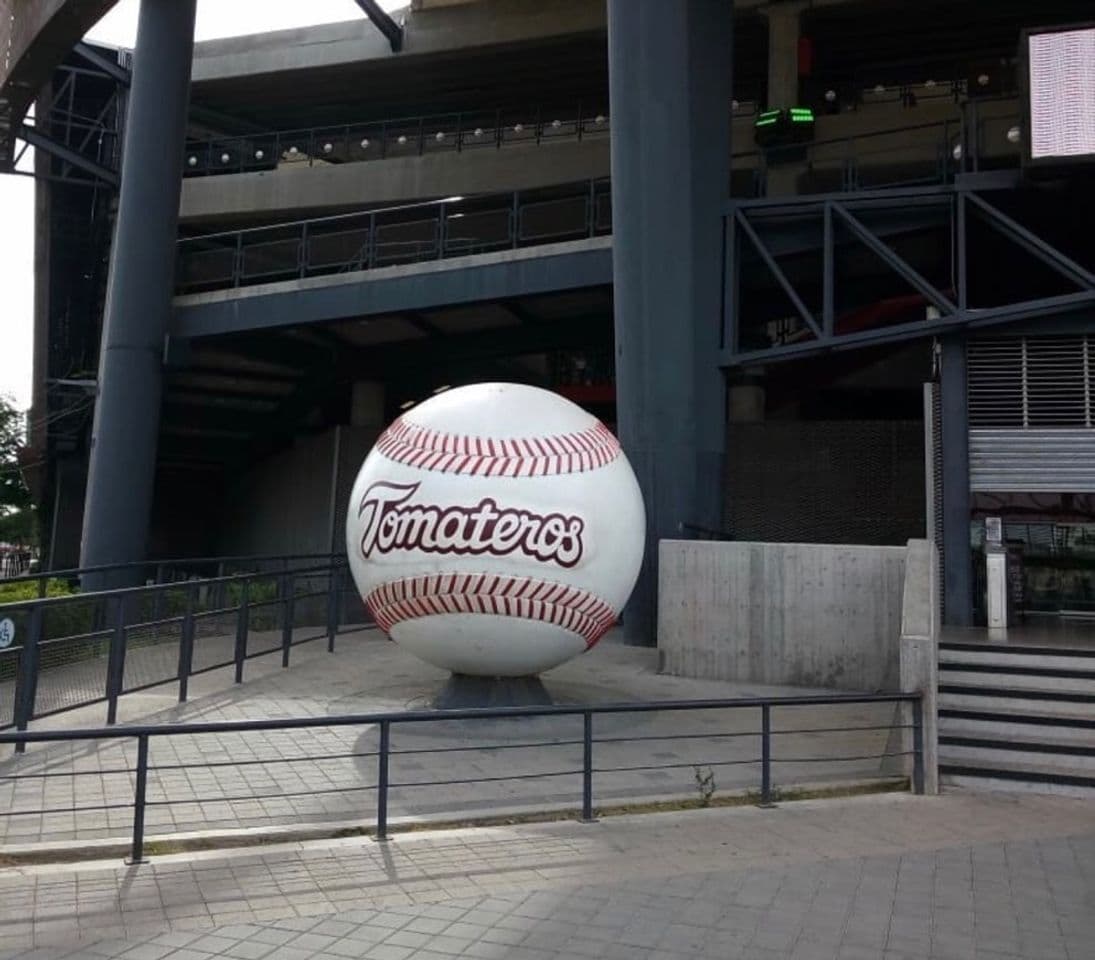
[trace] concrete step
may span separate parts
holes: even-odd
[[[1095,700],[1095,673],[1077,672],[1052,668],[1037,670],[1011,666],[985,667],[979,664],[941,664],[939,672],[940,684],[975,685],[981,687],[1043,691],[1067,691],[1090,694]]]
[[[939,644],[940,656],[961,653],[971,653],[981,655],[994,655],[998,653],[1022,656],[1080,658],[1090,663],[1095,662],[1095,645],[1056,646],[1039,644],[999,644],[953,641],[942,640]]]
[[[1038,714],[1087,720],[1095,720],[1095,694],[1055,689],[1045,690],[1036,690],[1003,686],[981,686],[974,684],[944,682],[941,677],[938,706],[940,710],[959,710],[989,712],[1005,714]]]
[[[1095,777],[1095,745],[1090,744],[1048,741],[1034,742],[992,737],[968,737],[947,735],[939,737],[939,764],[982,768],[1026,771],[1031,773]]]
[[[940,736],[993,737],[1028,742],[1048,742],[1095,745],[1095,719],[1085,720],[1047,713],[1010,710],[999,712],[942,708],[937,717]]]
[[[1082,675],[1095,678],[1095,658],[1068,652],[1046,653],[1016,652],[1004,647],[983,647],[979,649],[951,649],[941,646],[939,652],[940,668],[971,669],[975,667],[984,668],[1024,668],[1025,672],[1036,672],[1050,670],[1066,671],[1071,675]]]
[[[955,790],[998,791],[1049,794],[1095,799],[1095,778],[1055,778],[1051,780],[1036,778],[1032,779],[986,769],[940,765],[940,781],[945,791]]]

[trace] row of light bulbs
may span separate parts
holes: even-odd
[[[321,147],[323,154],[332,154],[335,145],[331,142],[325,142]],[[266,153],[261,147],[254,151],[254,160],[261,161],[266,158]],[[190,167],[196,167],[200,161],[197,155],[189,155],[187,162]],[[292,157],[296,157],[301,153],[296,145],[288,147],[287,154]],[[225,165],[229,164],[232,158],[229,153],[225,152],[220,155],[220,162]],[[434,136],[435,142],[442,142],[446,139],[447,135],[444,131],[438,131]],[[607,119],[603,114],[599,114],[594,117],[594,123],[599,126],[604,124]],[[471,134],[477,139],[483,136],[485,130],[481,127],[476,127]],[[513,125],[513,132],[520,134],[526,129],[522,122]],[[372,142],[367,138],[363,138],[359,143],[362,150],[367,150]],[[405,135],[399,135],[395,141],[400,145],[405,145],[409,138]],[[549,125],[554,129],[559,129],[562,125],[562,120],[556,119]]]

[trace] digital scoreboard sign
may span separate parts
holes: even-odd
[[[1020,53],[1025,75],[1024,108],[1025,117],[1024,158],[1028,165],[1036,167],[1095,161],[1095,25],[1024,31]]]

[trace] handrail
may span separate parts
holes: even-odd
[[[862,756],[812,756],[795,762],[837,762],[912,757],[910,789],[923,794],[925,777],[923,697],[918,691],[868,694],[835,694],[607,703],[588,705],[555,705],[433,710],[202,722],[160,725],[136,724],[106,728],[0,733],[0,743],[13,743],[18,751],[29,743],[137,739],[136,765],[118,773],[135,773],[130,863],[143,862],[149,772],[207,766],[202,760],[158,766],[148,762],[152,738],[190,735],[358,726],[378,727],[378,748],[314,759],[373,758],[377,762],[375,784],[357,783],[317,790],[321,794],[375,790],[375,839],[387,840],[389,791],[422,783],[391,783],[390,762],[393,756],[473,749],[463,737],[460,746],[427,750],[394,750],[391,744],[392,728],[404,724],[495,719],[526,720],[533,717],[582,717],[582,739],[564,742],[582,746],[581,768],[532,772],[431,781],[431,785],[462,784],[568,776],[581,777],[581,821],[593,822],[593,774],[658,768],[654,766],[594,767],[594,745],[634,742],[647,738],[636,736],[594,738],[594,717],[604,715],[716,710],[760,709],[760,730],[709,732],[708,739],[760,736],[760,756],[708,761],[710,767],[743,764],[760,766],[759,807],[773,806],[772,765],[788,758],[773,758],[772,738],[791,734],[867,730],[911,731],[911,743],[903,738],[900,748]],[[868,703],[908,704],[911,708],[911,724],[896,716],[884,727],[856,724],[840,727],[772,730],[772,713],[780,707],[833,706]],[[2,815],[10,817],[32,814],[80,813],[119,808],[119,803],[103,806],[85,805],[54,809],[7,809]],[[217,766],[296,762],[297,757],[215,760]],[[217,798],[174,797],[152,801],[156,806],[218,802]],[[100,775],[96,769],[74,770],[70,775],[53,769],[49,776]],[[558,741],[514,744],[522,748],[551,747]],[[270,794],[262,799],[276,799],[280,796],[309,796],[311,790],[296,793]],[[250,799],[237,796],[226,801]]]
[[[339,554],[313,553],[301,554],[248,555],[152,559],[141,561],[131,561],[66,569],[43,571],[0,579],[0,585],[49,579],[77,579],[86,573],[107,572],[129,569],[161,566],[165,567],[217,563],[230,563],[279,561],[301,559],[315,559],[342,556]]]

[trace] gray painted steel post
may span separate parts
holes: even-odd
[[[149,734],[143,733],[138,736],[138,746],[131,855],[127,862],[133,864],[145,862],[143,853],[148,763]]]
[[[16,731],[25,731],[34,713],[38,668],[39,643],[42,631],[43,612],[41,606],[36,606],[31,610],[26,638],[23,642],[19,665],[19,675],[13,713]],[[15,744],[15,753],[24,753],[27,744],[23,741]]]
[[[388,839],[387,830],[388,808],[390,735],[390,722],[383,719],[380,723],[380,733],[378,757],[377,808],[377,826],[375,840],[384,841]]]
[[[107,668],[106,693],[108,704],[106,724],[112,725],[116,722],[117,702],[123,690],[126,646],[126,626],[127,606],[126,593],[115,596],[115,621],[112,635]]]
[[[196,588],[191,582],[186,591],[186,603],[182,625],[178,665],[179,695],[179,702],[186,702],[188,695],[188,680],[192,671],[194,634],[194,609],[196,597]]]
[[[942,513],[943,517],[944,621],[948,626],[972,626],[972,555],[970,541],[970,496],[966,342],[960,334],[942,339],[941,374]]]
[[[164,339],[170,317],[176,255],[177,222],[184,154],[196,0],[141,0],[135,56],[123,152],[119,208],[111,255],[87,489],[81,557],[81,567],[142,560],[145,555],[152,503],[161,398]],[[103,589],[128,583],[133,571],[90,573],[84,579],[84,589]]]
[[[763,808],[769,808],[774,806],[771,799],[771,729],[770,706],[766,704],[761,707],[762,715],[761,748],[762,752],[761,763],[762,780],[760,801],[759,806]]]
[[[618,424],[622,444],[636,472],[647,509],[647,546],[642,572],[624,616],[625,637],[629,643],[653,644],[655,627],[658,540],[682,536],[683,524],[714,528],[720,525],[721,464],[725,437],[725,384],[717,362],[722,330],[723,217],[729,186],[732,3],[721,0],[608,0],[614,293]]]
[[[283,578],[283,602],[284,606],[282,636],[282,668],[288,668],[290,660],[290,654],[295,616],[295,578],[293,574],[286,574]]]
[[[592,714],[589,710],[583,714],[583,786],[582,821],[588,823],[594,821],[592,805],[592,754],[593,750],[592,725]]]
[[[243,681],[243,672],[249,629],[249,579],[243,579],[241,583],[241,592],[237,614],[237,628],[234,653],[234,661],[235,667],[234,682],[238,684]]]

